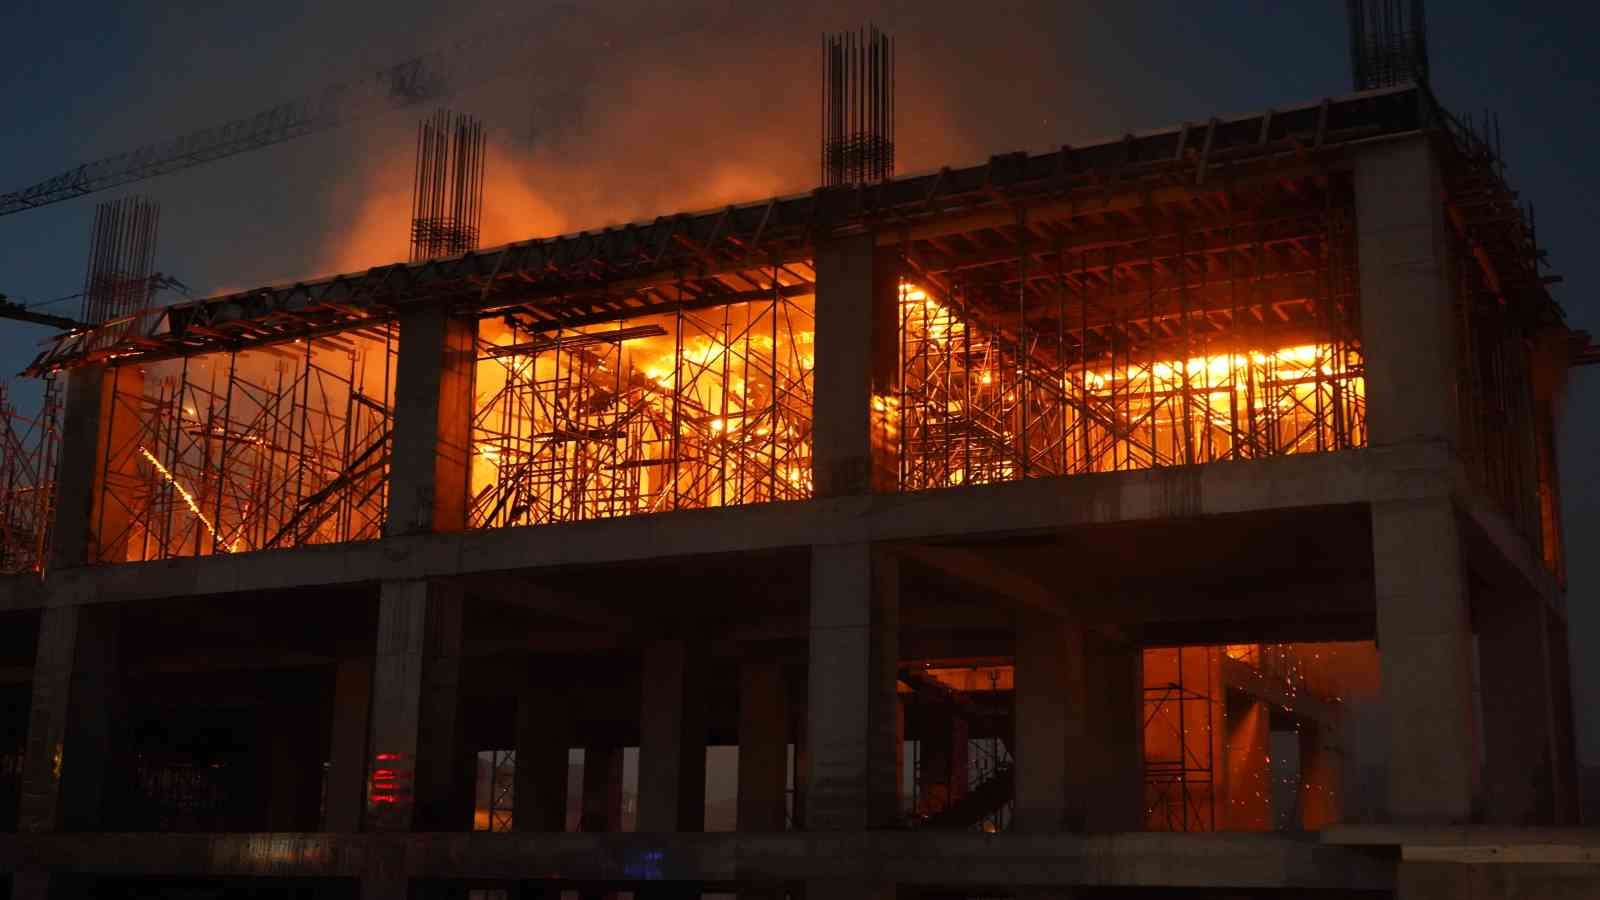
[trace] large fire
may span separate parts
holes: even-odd
[[[900,294],[902,396],[874,398],[885,438],[899,447],[902,487],[912,489],[1009,480],[1023,476],[1114,471],[1340,449],[1364,444],[1363,382],[1359,352],[1335,343],[1303,343],[1269,349],[1212,353],[1176,358],[1126,351],[1102,360],[1042,360],[917,286],[906,284]]]
[[[640,319],[621,324],[537,334],[485,322],[478,370],[472,481],[473,524],[487,526],[567,521],[799,498],[811,495],[811,377],[814,355],[809,297]]]

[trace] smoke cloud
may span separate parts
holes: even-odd
[[[991,152],[1050,145],[1051,110],[1066,102],[1065,85],[1021,75],[1053,72],[1051,30],[1064,19],[1058,3],[1020,3],[974,21],[969,8],[902,2],[859,3],[851,10],[789,10],[775,5],[709,0],[667,4],[642,1],[577,7],[568,20],[570,39],[527,71],[464,91],[450,105],[483,117],[490,129],[482,240],[485,246],[809,190],[819,182],[820,38],[823,32],[877,23],[897,38],[897,170],[903,173],[980,160]],[[316,272],[352,271],[404,258],[409,220],[414,123],[397,114],[359,135],[361,166],[324,198],[325,220],[348,223],[328,233],[308,262]],[[492,20],[487,8],[470,19]]]

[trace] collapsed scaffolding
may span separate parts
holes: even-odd
[[[876,400],[889,408],[887,441],[898,448],[900,487],[911,490],[1039,477],[1175,466],[1354,448],[1365,445],[1364,366],[1359,343],[1353,238],[1348,191],[1333,183],[1320,210],[1130,222],[1104,231],[1124,238],[1068,245],[1045,230],[1025,232],[1016,245],[967,253],[905,254],[910,280],[900,292],[900,394]]]
[[[683,281],[660,288],[671,293],[670,312],[589,324],[540,321],[518,312],[481,322],[473,432],[471,525],[487,527],[563,522],[804,498],[812,495],[811,426],[814,329],[811,296],[814,273],[807,264],[773,266],[732,303],[719,294],[698,301]]]
[[[188,357],[143,369],[129,366],[116,369],[107,430],[110,439],[94,513],[100,561],[134,561],[370,539],[380,536],[386,513],[396,342],[393,325],[375,324],[358,330],[242,351]]]

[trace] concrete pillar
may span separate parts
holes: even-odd
[[[1365,396],[1370,445],[1384,446],[1415,442],[1432,442],[1453,446],[1457,438],[1456,343],[1442,179],[1427,137],[1419,136],[1411,140],[1381,144],[1364,150],[1356,159],[1355,179],[1362,341],[1366,367]]]
[[[1301,827],[1309,831],[1316,831],[1341,822],[1340,800],[1343,754],[1338,742],[1339,734],[1313,722],[1302,722],[1299,730],[1300,776],[1299,798],[1301,813]]]
[[[1372,507],[1375,586],[1382,694],[1389,721],[1388,774],[1388,813],[1393,822],[1408,824],[1465,824],[1472,819],[1479,782],[1475,717],[1472,694],[1472,651],[1466,582],[1456,515],[1449,497],[1375,503]]]
[[[1270,758],[1270,710],[1263,701],[1234,695],[1226,699],[1225,750],[1221,763],[1226,766],[1226,803],[1216,811],[1218,830],[1239,831],[1271,831],[1274,823],[1271,803],[1272,777]],[[1225,684],[1217,683],[1212,688],[1220,693],[1226,690]]]
[[[50,553],[50,567],[62,568],[94,562],[118,562],[128,560],[131,514],[115,496],[128,479],[137,476],[136,440],[140,424],[132,405],[143,392],[143,374],[135,367],[110,368],[97,364],[69,371]],[[125,399],[119,404],[114,402],[119,393]]]
[[[1094,832],[1140,831],[1144,823],[1143,749],[1142,740],[1143,699],[1142,656],[1139,648],[1125,644],[1091,648],[1086,654],[1086,736],[1084,757],[1087,769],[1085,829]]]
[[[457,712],[463,599],[458,589],[424,581],[384,582],[381,589],[372,706],[366,828],[380,831],[433,830],[468,830],[471,820],[472,792],[465,782],[458,746]]]
[[[323,830],[334,833],[353,833],[361,830],[361,817],[365,801],[371,702],[373,685],[373,662],[369,657],[340,660],[334,672],[334,707],[330,743],[329,766]]]
[[[322,759],[320,735],[304,728],[305,722],[279,709],[269,726],[271,730],[268,746],[269,790],[267,806],[267,830],[271,832],[309,832],[317,829],[322,787]]]
[[[1085,783],[1099,773],[1087,771],[1082,753],[1086,739],[1086,671],[1082,628],[1051,616],[1026,611],[1019,614],[1016,636],[1014,715],[1015,800],[1012,830],[1024,833],[1046,833],[1064,830],[1081,830],[1085,823]]]
[[[898,818],[899,786],[895,780],[900,750],[895,741],[896,726],[898,645],[898,568],[891,555],[874,553],[869,544],[818,545],[812,548],[808,707],[809,770],[806,825],[810,830],[859,830],[894,826]]]
[[[396,390],[397,402],[393,425],[387,534],[461,530],[466,527],[468,482],[471,453],[472,388],[475,365],[475,323],[450,317],[439,307],[406,310],[400,317]]]
[[[789,735],[789,712],[781,664],[770,660],[745,660],[740,668],[737,830],[744,832],[783,832],[786,828],[786,796]]]
[[[965,796],[967,790],[968,750],[969,729],[967,720],[951,708],[925,709],[920,716],[922,727],[920,752],[918,795],[915,799],[915,807],[921,814],[931,814],[945,809]]]
[[[524,692],[518,703],[515,742],[516,760],[512,824],[515,831],[542,832],[563,832],[566,826],[570,734],[569,699],[563,691],[531,685]]]
[[[693,647],[679,638],[653,642],[644,652],[642,673],[637,830],[654,832],[703,831],[705,816],[706,714],[705,710],[706,658],[703,648]]]
[[[1518,826],[1555,824],[1554,708],[1544,606],[1540,598],[1530,595],[1481,597],[1474,610],[1478,635],[1478,655],[1485,749],[1484,814],[1485,824]]]
[[[118,608],[114,606],[47,607],[42,614],[35,663],[28,738],[23,766],[18,828],[24,832],[100,829],[103,793],[112,750],[112,729],[118,720],[119,680],[117,657]]]
[[[1554,781],[1556,824],[1574,827],[1582,822],[1580,796],[1581,784],[1578,769],[1571,676],[1570,647],[1567,624],[1558,617],[1547,614],[1545,618],[1549,630],[1547,638],[1550,666],[1550,680],[1554,712],[1553,754],[1555,773]]]
[[[579,828],[583,832],[620,832],[622,828],[624,768],[623,749],[618,747],[589,746],[585,749],[582,773],[582,799]]]
[[[874,405],[874,397],[898,399],[898,299],[899,265],[894,252],[878,249],[873,234],[863,234],[819,243],[816,254],[815,341],[813,452],[815,483],[817,496],[841,496],[896,489],[894,443],[883,433],[884,402]]]

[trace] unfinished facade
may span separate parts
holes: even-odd
[[[968,898],[1086,896],[1452,897],[1504,879],[1518,861],[1482,865],[1469,828],[1577,825],[1553,403],[1573,346],[1489,147],[1412,86],[912,177],[853,183],[708,213],[521,243],[150,310],[108,342],[92,331],[61,336],[32,366],[65,379],[65,406],[48,541],[23,500],[7,508],[26,553],[7,547],[0,717],[0,864],[13,896],[536,897]],[[1579,884],[1547,864],[1520,884]]]

